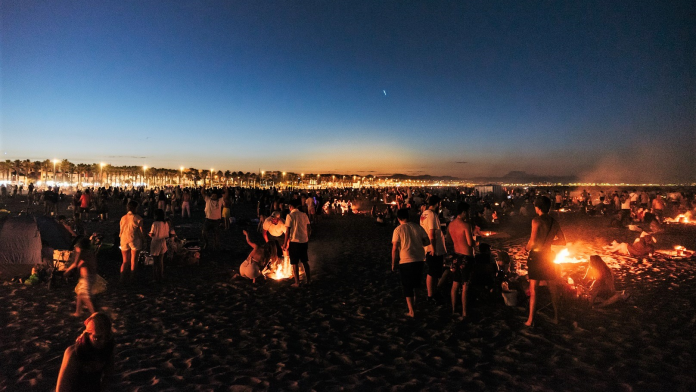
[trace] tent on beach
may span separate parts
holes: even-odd
[[[43,262],[42,251],[46,250],[49,260],[52,256],[52,249],[67,250],[71,247],[70,235],[61,225],[52,218],[44,217],[21,216],[12,218],[7,218],[0,221],[0,278],[6,279],[16,275],[22,275],[30,273],[32,267]]]

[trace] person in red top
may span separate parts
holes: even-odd
[[[91,193],[89,189],[90,188],[86,189],[85,190],[85,191],[80,198],[80,219],[87,220],[89,219],[89,211],[91,200]]]

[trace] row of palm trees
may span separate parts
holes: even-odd
[[[0,161],[0,178],[5,181],[16,182],[22,181],[26,183],[42,181],[55,181],[61,183],[123,184],[146,183],[153,186],[173,185],[177,184],[186,185],[201,184],[210,186],[215,185],[237,185],[244,186],[308,184],[326,181],[348,183],[354,182],[359,178],[362,182],[375,180],[372,176],[361,177],[354,175],[320,174],[289,173],[276,171],[256,173],[237,171],[229,171],[199,170],[195,168],[168,169],[143,166],[115,166],[108,164],[87,164],[81,163],[75,164],[65,159],[61,161],[55,160],[34,161],[26,160],[10,160]]]

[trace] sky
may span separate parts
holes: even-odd
[[[696,3],[687,0],[614,2],[600,1],[194,1],[112,0],[98,1],[3,0],[0,4],[0,151],[4,159],[67,159],[74,162],[224,170],[310,172],[383,175],[391,173],[445,175],[466,179],[522,171],[539,175],[575,175],[582,181],[647,182],[696,182]]]

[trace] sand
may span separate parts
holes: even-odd
[[[466,320],[450,316],[449,306],[436,307],[424,304],[424,288],[416,303],[416,319],[408,319],[397,273],[390,272],[391,227],[379,225],[366,216],[329,216],[320,221],[309,245],[314,282],[309,287],[292,288],[289,280],[252,285],[249,280],[230,278],[249,251],[240,230],[254,227],[240,224],[221,234],[222,250],[204,250],[200,266],[167,268],[165,281],[157,284],[144,277],[136,287],[116,287],[119,253],[106,253],[100,259],[100,272],[110,283],[108,291],[97,297],[96,303],[113,317],[117,344],[115,371],[111,378],[111,390],[435,390],[667,390],[684,391],[696,389],[696,364],[693,332],[696,327],[695,260],[676,260],[659,256],[645,261],[600,253],[611,240],[630,241],[639,233],[609,227],[608,218],[569,213],[559,217],[569,241],[578,242],[587,254],[601,254],[615,273],[617,289],[630,291],[630,299],[603,309],[591,309],[569,301],[558,326],[549,323],[550,308],[541,309],[536,329],[523,329],[526,307],[506,307],[501,298],[471,303]],[[8,282],[0,287],[0,390],[47,390],[54,389],[64,350],[81,334],[83,318],[70,317],[75,302],[74,286],[65,285],[49,291],[45,285],[30,287]],[[494,248],[508,250],[524,269],[524,256],[521,250],[529,235],[529,219],[515,216],[494,229],[509,234],[509,238],[490,241]],[[659,249],[670,249],[677,244],[696,249],[696,226],[673,225],[657,236]],[[180,236],[198,237],[201,213],[200,209],[192,220],[175,219]],[[121,210],[114,206],[110,222],[89,222],[88,231],[116,232]],[[233,215],[243,218],[252,216],[253,205],[233,207]],[[568,273],[579,273],[580,265],[567,265]],[[540,303],[548,303],[548,296],[542,291]]]

